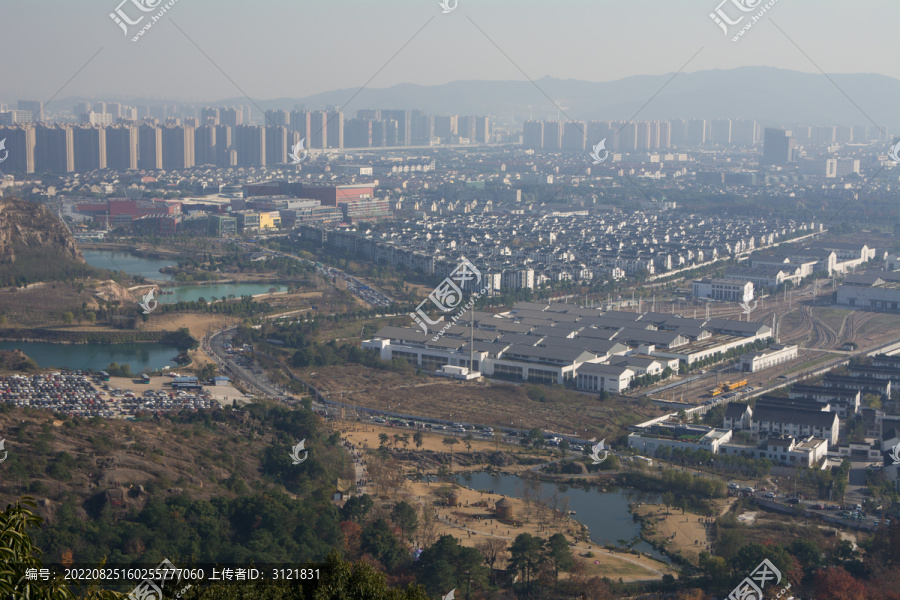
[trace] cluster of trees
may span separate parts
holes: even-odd
[[[190,311],[203,312],[226,315],[247,317],[271,312],[272,308],[270,304],[253,300],[251,296],[242,296],[240,300],[224,302],[225,298],[222,298],[223,302],[217,302],[214,296],[211,303],[202,297],[195,301],[181,301],[174,303],[160,303],[159,308],[162,314]],[[234,299],[229,296],[229,300]]]
[[[716,556],[701,552],[698,574],[685,583],[698,584],[708,592],[726,594],[753,571],[766,558],[783,574],[779,584],[772,582],[765,589],[767,595],[791,585],[790,593],[782,596],[814,597],[820,600],[867,600],[875,597],[884,600],[900,600],[900,525],[893,524],[867,539],[860,539],[858,549],[851,541],[824,537],[817,527],[809,527],[797,532],[790,544],[781,544],[773,542],[747,543],[747,527],[730,514],[717,520],[718,539]]]
[[[759,340],[722,352],[717,352],[712,355],[694,362],[688,366],[680,365],[680,371],[685,372],[703,368],[724,361],[732,360],[738,358],[744,353],[754,351],[760,351],[766,349],[770,344],[774,343],[774,338],[767,338],[764,340]]]
[[[275,273],[281,276],[292,277],[308,274],[313,271],[313,267],[307,263],[287,257],[269,256],[266,260],[252,261],[247,252],[233,251],[221,256],[215,256],[210,253],[189,258],[179,260],[179,268],[192,272],[183,274],[187,277],[193,276],[196,281],[198,276],[208,275],[217,271],[224,271],[246,273]]]
[[[101,276],[104,272],[81,262],[76,261],[66,254],[49,249],[37,248],[28,248],[27,250],[18,252],[15,261],[5,264],[0,274],[0,287],[25,287],[30,283],[55,281],[70,282]]]
[[[643,375],[633,378],[629,386],[631,388],[637,388],[652,385],[660,381],[667,379],[673,375],[673,370],[668,366],[658,375],[653,375],[649,374]]]
[[[668,461],[679,465],[694,466],[704,465],[717,470],[750,477],[761,477],[768,474],[774,464],[769,459],[757,459],[733,455],[715,454],[703,449],[677,448],[663,446],[657,449],[655,456],[659,459]]]
[[[530,594],[533,587],[558,581],[559,573],[569,571],[574,565],[574,560],[567,539],[563,534],[557,533],[546,539],[526,533],[522,533],[517,536],[509,549],[509,568],[521,574],[521,589],[525,596]]]
[[[38,600],[74,600],[78,597],[88,600],[124,600],[131,597],[128,591],[99,590],[99,583],[108,586],[109,582],[97,581],[81,589],[76,589],[58,577],[47,581],[40,579],[31,580],[26,577],[26,569],[40,569],[45,565],[39,543],[32,538],[32,532],[43,525],[43,519],[34,513],[35,504],[32,498],[26,497],[0,511],[0,549],[3,553],[5,567],[0,573],[0,595],[14,599],[32,598]],[[381,600],[431,600],[421,585],[410,583],[403,588],[388,585],[386,576],[365,562],[350,563],[342,559],[338,551],[332,550],[327,554],[316,578],[252,582],[241,582],[240,597],[246,600],[348,600],[376,599]],[[205,585],[187,585],[180,597],[184,600],[231,600],[236,592],[233,584],[217,583]],[[147,557],[150,564],[159,564],[161,558]],[[189,567],[192,563],[183,561],[174,563],[183,568]]]

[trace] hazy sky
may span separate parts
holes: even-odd
[[[607,82],[632,75],[673,73],[702,48],[685,72],[761,65],[818,73],[810,58],[827,73],[879,73],[900,79],[896,34],[900,16],[898,0],[780,0],[735,44],[708,16],[722,0],[459,0],[456,10],[443,15],[438,0],[246,0],[178,0],[136,44],[129,39],[150,17],[125,34],[109,16],[122,0],[5,0],[0,8],[0,38],[4,54],[0,71],[0,100],[66,98],[74,95],[98,98],[149,96],[184,101],[212,101],[244,95],[237,86],[254,99],[300,97],[337,88],[359,88],[374,76],[369,87],[385,87],[400,83],[438,84],[461,79],[520,80],[526,78],[510,59],[533,79],[549,76]],[[133,19],[142,14],[131,2],[155,3],[160,0],[127,0],[121,9]],[[723,8],[733,15],[740,14],[728,0]]]

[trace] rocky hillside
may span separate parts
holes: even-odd
[[[66,226],[46,206],[14,198],[1,198],[0,203],[0,287],[12,286],[21,287],[37,282],[70,281],[97,275],[97,270],[87,264]]]
[[[64,224],[45,206],[15,198],[1,198],[0,203],[0,265],[16,262],[20,258],[36,252],[40,254],[54,253],[64,259],[84,262],[83,254],[78,250],[74,239]]]

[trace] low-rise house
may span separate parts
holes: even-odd
[[[794,384],[789,391],[789,398],[793,399],[802,398],[810,398],[822,403],[828,403],[840,418],[847,418],[857,413],[859,409],[862,396],[860,390],[851,390],[839,388],[814,385]]]
[[[796,408],[779,408],[767,406],[755,408],[751,420],[751,432],[760,438],[782,435],[791,435],[795,437],[804,437],[813,436],[827,439],[832,445],[836,444],[839,436],[839,419],[837,413]]]
[[[828,439],[811,436],[798,438],[790,435],[777,435],[761,440],[755,445],[751,445],[735,443],[725,443],[720,446],[720,451],[723,455],[736,456],[757,459],[767,459],[785,465],[811,468],[819,464],[828,454]]]
[[[733,430],[740,430],[749,429],[753,410],[748,404],[739,402],[731,402],[727,404],[723,422],[723,428]]]
[[[699,425],[685,424],[665,421],[631,433],[628,437],[628,447],[641,453],[654,456],[659,448],[664,447],[697,450],[705,450],[714,454],[718,453],[721,445],[729,441],[732,436],[732,430],[707,427]]]

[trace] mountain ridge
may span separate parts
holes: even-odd
[[[808,73],[772,67],[750,66],[731,69],[717,69],[674,74],[638,75],[602,82],[544,77],[533,81],[497,80],[459,80],[437,85],[399,84],[382,88],[343,88],[296,98],[280,98],[254,101],[254,118],[260,117],[255,108],[291,110],[298,104],[313,109],[322,109],[329,105],[341,106],[347,117],[354,117],[357,109],[418,109],[427,114],[489,115],[501,119],[556,119],[558,109],[547,97],[561,107],[560,118],[583,121],[594,120],[658,120],[704,118],[755,119],[765,124],[862,125],[900,129],[900,113],[896,109],[900,96],[900,79],[878,74],[834,74]],[[197,105],[248,105],[246,97],[232,97]]]

